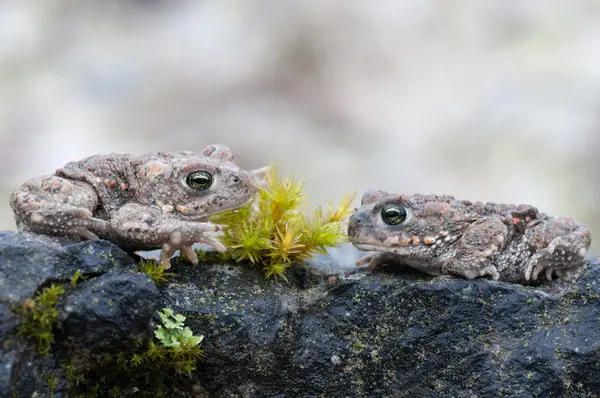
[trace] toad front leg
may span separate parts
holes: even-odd
[[[217,240],[204,234],[208,232],[220,231],[220,226],[215,224],[185,220],[178,217],[172,213],[164,211],[157,207],[149,207],[134,203],[130,203],[120,208],[111,218],[111,224],[119,240],[136,243],[141,247],[161,247],[160,264],[170,269],[170,259],[176,250],[180,250],[193,264],[198,265],[198,259],[192,247],[193,243],[203,243],[211,246],[219,252],[223,252],[227,249]]]

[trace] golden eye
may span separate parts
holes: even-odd
[[[213,178],[211,174],[205,171],[198,171],[190,173],[186,178],[187,185],[194,189],[199,190],[206,190],[211,186],[213,182]]]
[[[400,205],[395,204],[391,204],[384,207],[381,212],[381,216],[384,222],[389,225],[398,225],[405,221],[407,216],[407,211],[405,207]]]

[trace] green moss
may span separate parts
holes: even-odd
[[[362,342],[358,340],[354,340],[350,345],[350,349],[355,353],[361,353],[368,347],[362,343]]]
[[[191,329],[184,324],[187,317],[175,313],[168,307],[157,313],[161,320],[154,332],[154,339],[147,341],[140,339],[136,340],[131,350],[114,355],[107,355],[98,360],[94,369],[82,369],[73,362],[65,364],[64,368],[72,387],[76,389],[79,395],[88,397],[111,396],[121,396],[121,386],[134,385],[139,388],[138,396],[159,397],[168,397],[178,390],[182,392],[186,389],[185,382],[197,368],[197,364],[204,354],[200,346],[204,336],[195,335]],[[107,370],[112,373],[101,373],[97,367]]]
[[[312,217],[306,217],[304,210],[306,196],[302,193],[304,184],[291,177],[279,178],[276,167],[271,167],[266,179],[266,188],[260,192],[256,200],[242,208],[211,217],[211,221],[228,226],[225,230],[221,241],[229,250],[221,256],[222,261],[249,262],[263,270],[266,277],[285,278],[286,269],[293,263],[300,263],[319,253],[326,253],[326,247],[333,247],[347,240],[342,222],[351,214],[351,204],[355,195],[347,194],[337,208],[330,207],[326,212],[320,207],[313,211]]]
[[[45,382],[47,387],[51,394],[55,394],[54,393],[58,384],[58,380],[56,376],[47,374],[42,375],[42,377]]]
[[[71,361],[68,361],[63,364],[63,369],[65,373],[66,378],[72,386],[78,386],[82,383],[86,381],[85,375],[85,371]]]
[[[19,332],[20,335],[31,337],[36,340],[39,353],[44,355],[49,353],[54,338],[53,329],[58,324],[58,311],[56,307],[58,301],[61,295],[66,291],[62,286],[53,284],[49,287],[45,288],[32,299],[25,302],[21,308],[20,311],[23,318]]]
[[[81,281],[85,280],[89,277],[83,276],[82,277],[81,271],[82,270],[78,269],[71,278],[71,286],[74,287]]]
[[[156,260],[152,259],[148,259],[139,262],[137,266],[138,271],[144,273],[152,279],[156,285],[160,285],[166,282],[168,277],[175,275],[174,273],[167,272],[167,268],[164,266],[159,264]]]
[[[162,324],[158,326],[154,333],[158,342],[150,341],[148,345],[148,349],[140,355],[134,354],[129,363],[136,367],[145,362],[168,368],[167,370],[173,370],[180,374],[191,375],[192,371],[196,370],[196,363],[203,355],[203,350],[200,349],[200,344],[204,337],[194,335],[191,329],[183,324],[187,318],[180,314],[174,314],[171,309],[166,308],[161,312],[157,312],[161,318]]]
[[[207,252],[202,250],[195,249],[196,254],[200,263],[224,263],[231,260],[231,255],[227,252],[223,253],[214,251]],[[188,261],[180,255],[175,261]]]

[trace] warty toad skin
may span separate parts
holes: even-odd
[[[368,264],[371,269],[385,263],[396,263],[412,267],[432,275],[448,274],[470,279],[481,277],[527,284],[537,280],[542,276],[549,280],[556,278],[572,280],[578,277],[586,268],[585,255],[591,244],[591,235],[587,226],[570,218],[551,217],[538,211],[535,207],[528,205],[509,205],[466,201],[443,195],[398,195],[372,189],[363,195],[361,206],[349,219],[348,234],[351,241],[358,249],[378,252],[358,261],[358,265]]]
[[[76,162],[70,162],[53,174],[32,178],[11,194],[10,203],[19,229],[50,235],[66,236],[76,239],[107,239],[127,250],[142,250],[161,249],[160,263],[168,268],[170,256],[178,249],[194,264],[199,263],[191,244],[198,242],[207,244],[219,251],[227,250],[219,241],[206,233],[220,230],[219,226],[207,222],[209,216],[243,206],[253,198],[262,182],[266,168],[249,171],[241,170],[235,163],[230,149],[223,145],[209,145],[199,154],[189,151],[149,153],[137,156],[126,154],[95,155]]]

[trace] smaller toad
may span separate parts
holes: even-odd
[[[170,258],[178,248],[193,264],[198,264],[198,259],[192,248],[193,243],[204,243],[222,252],[227,250],[220,242],[208,234],[219,230],[220,226],[208,222],[209,216],[242,207],[253,198],[262,184],[267,167],[251,171],[241,170],[235,163],[230,149],[223,145],[210,145],[200,154],[189,151],[149,153],[137,156],[126,154],[95,155],[66,165],[52,174],[34,178],[26,182],[11,195],[10,202],[19,229],[47,235],[66,236],[75,239],[106,239],[129,251],[161,249],[160,263],[168,268]]]
[[[527,205],[508,205],[457,200],[450,196],[426,195],[396,195],[374,190],[364,193],[361,206],[349,219],[348,232],[350,240],[358,249],[377,252],[358,261],[357,266],[368,264],[370,269],[386,263],[396,263],[409,266],[431,275],[447,274],[470,279],[481,277],[526,284],[536,281],[542,275],[549,280],[556,278],[572,280],[578,277],[586,268],[585,255],[591,243],[591,236],[588,227],[570,218],[557,218],[538,212],[537,208]]]

